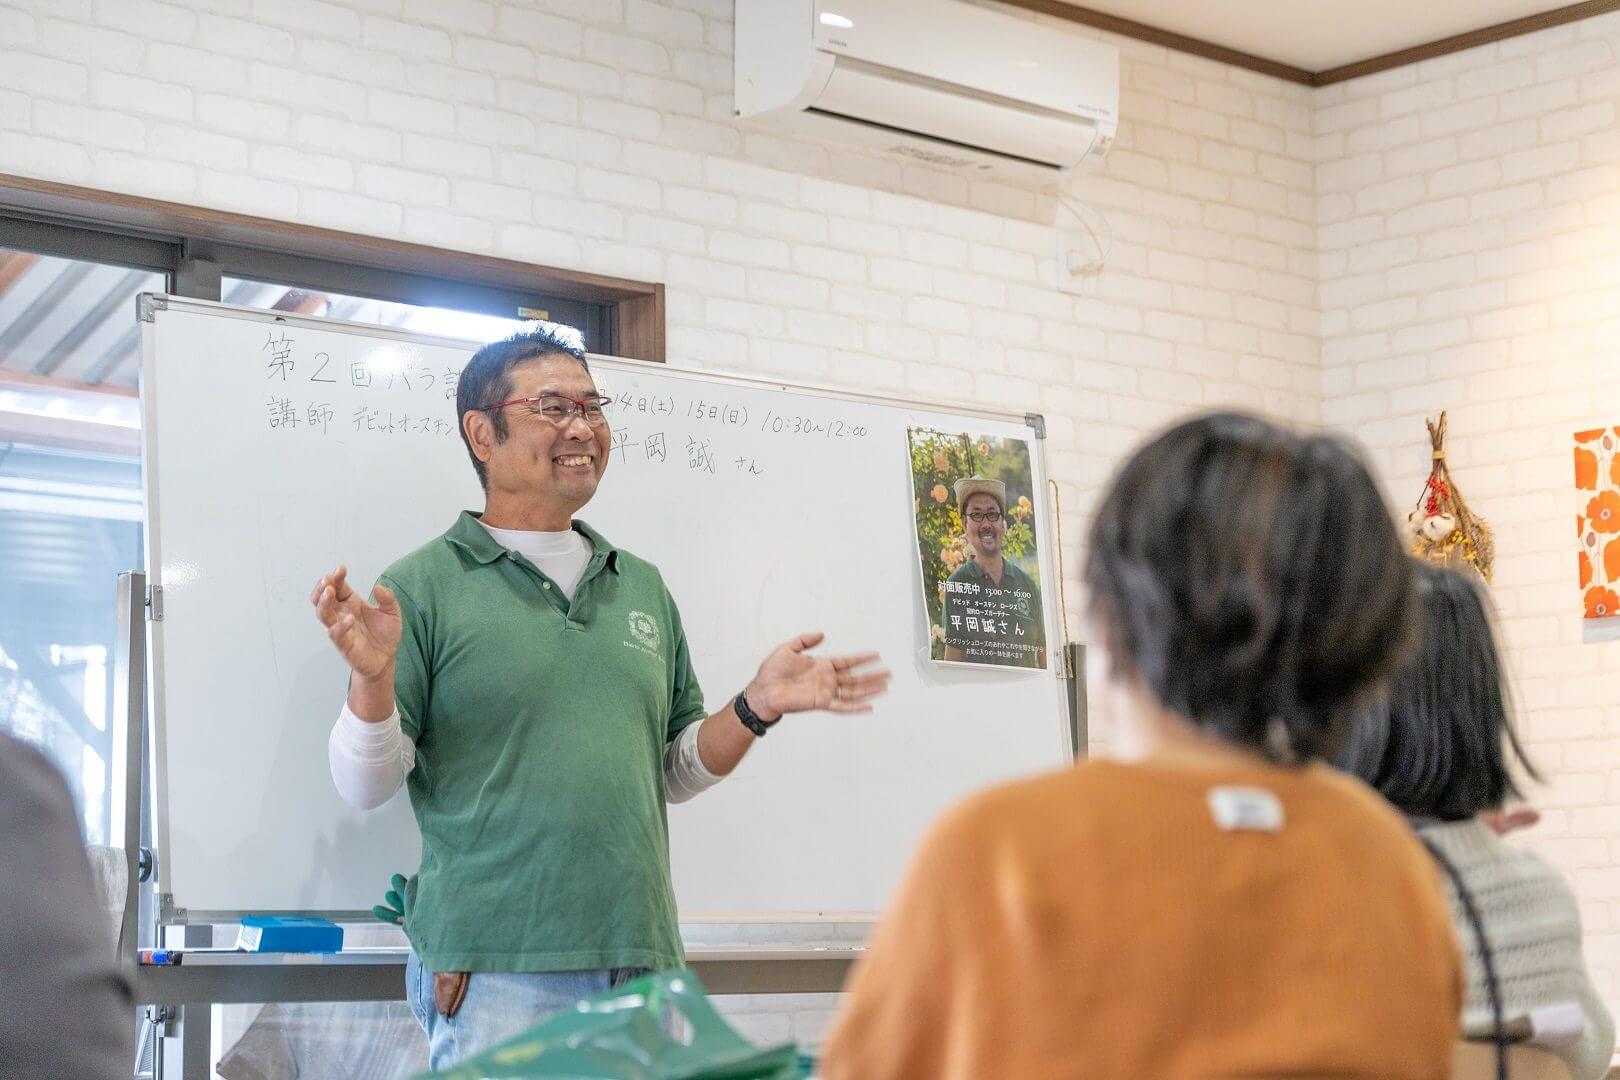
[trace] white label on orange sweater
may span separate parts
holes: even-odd
[[[1208,791],[1208,801],[1217,827],[1227,831],[1240,830],[1280,832],[1284,824],[1284,812],[1280,800],[1271,792],[1262,788],[1233,786],[1216,786]]]

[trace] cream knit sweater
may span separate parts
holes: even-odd
[[[1567,1002],[1579,1003],[1586,1017],[1586,1033],[1577,1041],[1549,1045],[1568,1065],[1575,1080],[1595,1080],[1606,1075],[1616,1044],[1613,1018],[1592,985],[1583,959],[1580,916],[1573,892],[1560,874],[1536,854],[1504,843],[1492,830],[1476,821],[1423,824],[1419,833],[1441,850],[1459,872],[1473,898],[1491,948],[1506,1019],[1524,1016],[1532,1008]],[[1468,980],[1462,1025],[1466,1033],[1491,1030],[1491,1006],[1478,939],[1447,876],[1447,894]]]

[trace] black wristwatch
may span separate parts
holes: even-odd
[[[758,737],[763,737],[773,725],[781,719],[765,721],[756,714],[748,704],[743,691],[738,693],[734,701],[734,709],[740,721],[753,733]]]

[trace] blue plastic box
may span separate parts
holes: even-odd
[[[332,953],[342,949],[343,932],[340,926],[324,918],[301,916],[250,916],[242,918],[236,946],[240,950],[256,952]]]

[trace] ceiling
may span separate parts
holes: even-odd
[[[1073,0],[1071,4],[1314,72],[1322,71],[1569,6],[1568,0],[1341,0],[1121,0]]]

